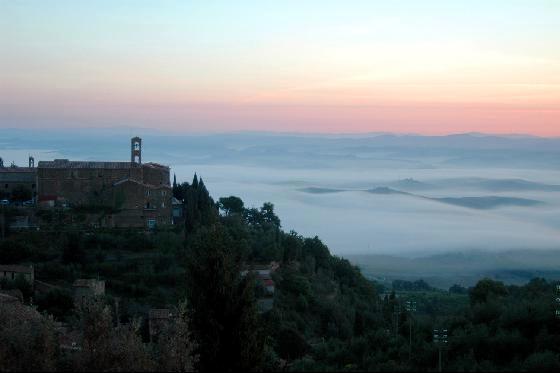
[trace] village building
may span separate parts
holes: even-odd
[[[31,284],[33,284],[34,280],[34,267],[31,265],[28,266],[24,265],[0,265],[0,279],[5,279],[9,281],[13,281],[17,279],[17,278],[21,276]]]
[[[164,331],[177,316],[171,309],[150,309],[148,316],[148,321],[150,341],[155,341],[162,331]]]
[[[170,183],[170,168],[156,163],[142,163],[142,140],[137,137],[131,139],[131,162],[106,162],[72,161],[65,159],[56,159],[52,161],[39,161],[37,169],[38,200],[41,207],[70,207],[91,213],[101,212],[99,220],[102,226],[111,228],[128,227],[139,227],[154,228],[159,225],[172,225],[172,191]]]
[[[175,222],[176,221],[182,219],[183,215],[183,202],[174,197],[172,199],[172,214]]]
[[[73,291],[74,303],[78,305],[89,299],[99,297],[105,295],[105,280],[89,279],[77,279],[73,284]]]
[[[37,195],[37,175],[33,157],[29,157],[29,163],[28,167],[19,167],[14,164],[6,167],[3,160],[0,157],[0,199],[15,200],[20,200],[20,202],[33,200]]]
[[[275,262],[272,262],[268,264],[249,264],[241,271],[241,275],[245,276],[250,273],[255,274],[257,285],[262,291],[257,300],[257,305],[260,313],[267,312],[273,308],[274,300],[275,284],[272,278],[273,274],[279,267],[279,263]]]

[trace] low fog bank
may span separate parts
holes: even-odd
[[[560,139],[487,136],[471,134],[438,137],[382,135],[346,136],[307,136],[248,133],[213,135],[174,136],[140,133],[143,137],[143,160],[169,164],[178,181],[190,181],[195,172],[202,177],[214,198],[232,195],[240,196],[249,208],[270,201],[274,203],[284,229],[292,229],[305,236],[319,236],[336,255],[361,257],[357,262],[369,262],[363,258],[382,255],[409,259],[424,256],[463,252],[506,253],[514,251],[548,251],[556,258],[560,256],[560,198]],[[24,165],[29,152],[38,160],[62,158],[85,160],[129,160],[129,137],[138,133],[122,130],[114,134],[94,131],[61,132],[51,131],[40,136],[20,130],[5,130],[0,135],[0,155],[8,165],[11,160]]]
[[[363,180],[356,190],[346,190],[342,192],[310,193],[301,190],[310,187],[324,186],[327,190],[339,190],[351,177],[344,169],[334,173],[326,173],[310,170],[306,174],[294,175],[294,180],[284,179],[281,174],[273,177],[268,169],[219,166],[180,166],[176,168],[177,175],[191,175],[195,171],[204,178],[206,184],[214,196],[236,195],[242,198],[248,206],[259,206],[266,201],[273,201],[285,229],[291,229],[308,236],[317,235],[327,243],[333,252],[340,255],[357,254],[387,254],[409,256],[476,249],[495,251],[517,249],[556,249],[560,240],[560,192],[529,191],[492,193],[492,195],[538,200],[543,203],[529,206],[504,206],[482,210],[451,205],[428,199],[423,199],[408,195],[368,193],[362,189],[384,183],[371,177],[370,181]],[[486,191],[438,189],[436,193],[422,193],[435,197],[489,195]],[[432,171],[426,171],[424,176],[429,177]]]
[[[542,277],[552,280],[560,280],[560,255],[558,251],[534,250],[509,250],[511,251],[497,252],[469,251],[443,254],[413,258],[407,258],[384,255],[349,255],[348,259],[360,267],[361,271],[369,278],[390,286],[392,281],[398,279],[403,279],[411,281],[422,279],[432,286],[447,289],[455,284],[467,287],[474,286],[481,278],[490,277],[511,284],[524,284],[536,277]]]

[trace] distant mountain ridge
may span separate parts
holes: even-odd
[[[137,135],[144,138],[146,155],[158,162],[172,165],[197,163],[203,160],[208,163],[230,163],[269,167],[314,168],[327,168],[342,164],[359,168],[400,167],[428,169],[442,167],[490,167],[494,166],[520,168],[560,168],[560,138],[547,138],[528,136],[461,134],[430,136],[406,134],[305,134],[281,133],[240,132],[209,134],[196,133],[190,134],[159,132],[154,130],[128,127],[121,127],[114,129],[4,129],[0,131],[0,144],[11,149],[47,149],[59,151],[63,157],[81,160],[89,160],[113,158],[117,160],[127,157],[119,150],[127,146],[130,137]]]

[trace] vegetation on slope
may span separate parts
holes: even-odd
[[[68,361],[52,343],[52,326],[46,318],[38,329],[44,331],[16,340],[8,311],[0,319],[0,335],[4,338],[0,354],[10,365],[0,366],[0,370],[43,369],[71,370],[111,369],[216,370],[372,370],[376,371],[415,370],[429,371],[437,369],[440,348],[444,370],[552,370],[560,368],[560,320],[555,318],[555,284],[537,278],[523,286],[506,286],[500,282],[484,279],[471,289],[454,286],[448,291],[437,290],[422,281],[396,281],[390,290],[368,280],[347,260],[332,255],[318,237],[308,238],[284,230],[271,202],[259,208],[246,208],[239,198],[232,196],[213,201],[201,180],[195,176],[193,183],[174,184],[174,197],[184,201],[186,221],[184,227],[151,233],[104,231],[14,233],[0,244],[0,262],[5,263],[35,262],[38,280],[60,287],[33,301],[39,309],[53,315],[56,319],[78,324],[91,341],[84,339],[84,351]],[[76,309],[70,301],[69,287],[76,278],[98,277],[107,281],[108,305],[120,298],[118,321],[103,308]],[[145,324],[138,317],[145,317],[149,309],[181,304],[186,299],[178,324],[169,330],[170,337],[149,343]],[[279,262],[279,267],[273,274],[275,288],[273,308],[263,313],[258,311],[259,286],[251,274],[243,275],[244,264]],[[33,357],[24,362],[13,358],[24,345],[50,358],[39,365]],[[434,329],[448,330],[448,344],[435,344]],[[86,355],[88,343],[105,346]],[[174,365],[165,366],[163,361],[176,361]],[[171,360],[161,357],[173,351]],[[6,282],[3,286],[24,286]]]

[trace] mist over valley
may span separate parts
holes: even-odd
[[[171,136],[151,131],[144,134],[144,160],[170,165],[179,182],[190,181],[195,172],[202,178],[214,198],[232,195],[241,197],[247,206],[259,206],[268,201],[273,202],[284,229],[296,231],[305,236],[319,236],[334,254],[350,258],[373,278],[396,274],[391,266],[373,265],[377,258],[406,258],[424,270],[407,272],[414,277],[432,277],[438,270],[414,259],[448,255],[476,253],[472,265],[465,267],[468,285],[481,273],[493,273],[485,256],[520,251],[535,255],[530,269],[538,271],[550,263],[549,252],[556,258],[560,256],[560,139],[528,137],[505,137],[475,134],[432,136],[376,134],[362,135],[312,135],[253,133]],[[67,131],[47,131],[35,137],[28,130],[3,130],[0,140],[4,161],[24,164],[29,153],[39,160],[65,158],[79,160],[127,160],[129,135],[125,128],[110,134],[94,130]],[[520,265],[509,263],[508,270],[520,269]],[[547,276],[558,275],[550,267]],[[543,266],[538,265],[541,256]]]

